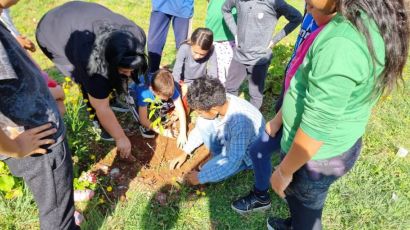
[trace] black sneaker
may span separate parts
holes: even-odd
[[[256,196],[256,194],[252,190],[249,194],[233,202],[232,202],[231,206],[233,210],[240,214],[245,214],[250,213],[256,211],[264,211],[270,209],[271,205],[271,203],[269,195],[266,196],[266,199],[262,199]]]
[[[267,226],[268,230],[292,230],[291,224],[291,220],[290,218],[284,219],[273,217],[269,217],[267,220]]]
[[[106,141],[114,142],[115,141],[113,137],[111,137],[111,135],[106,131],[104,130],[106,129],[101,128],[100,139]]]
[[[140,124],[139,129],[140,131],[142,136],[145,138],[155,138],[156,132],[152,130],[148,129],[147,129],[141,125]]]
[[[123,112],[129,112],[129,110],[128,106],[122,103],[117,99],[114,100],[113,99],[111,103],[110,101],[110,106],[113,111],[125,113]]]

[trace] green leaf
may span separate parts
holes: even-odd
[[[155,110],[151,110],[148,117],[150,119],[154,116],[155,112]]]
[[[15,180],[14,180],[13,176],[7,175],[1,175],[0,178],[0,191],[8,192],[12,190],[12,189],[15,184]]]

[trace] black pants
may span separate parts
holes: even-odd
[[[31,156],[20,159],[9,158],[4,161],[9,167],[10,171],[17,177],[22,177],[32,192],[39,210],[40,218],[40,225],[42,230],[73,229],[79,229],[74,220],[74,211],[75,211],[73,195],[73,166],[70,152],[66,140],[49,148],[49,153],[43,155]]]
[[[231,64],[229,68],[227,78],[225,84],[227,92],[237,96],[239,92],[240,87],[245,78],[248,78],[249,86],[249,93],[251,98],[250,102],[258,109],[261,107],[263,100],[263,94],[265,81],[267,74],[267,72],[270,62],[260,65],[247,65],[240,63],[234,59],[232,59]]]

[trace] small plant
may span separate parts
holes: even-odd
[[[149,113],[148,118],[152,123],[152,127],[159,130],[160,134],[163,134],[165,129],[162,123],[162,119],[163,119],[161,112],[162,106],[163,108],[163,103],[161,99],[160,98],[156,96],[154,99],[148,98],[144,99],[144,102],[149,103]]]

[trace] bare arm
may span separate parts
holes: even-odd
[[[148,110],[147,106],[138,106],[138,112],[140,120],[140,124],[144,126],[145,128],[152,129],[151,123],[149,119],[148,118]]]
[[[178,147],[182,148],[185,143],[186,143],[187,139],[187,126],[185,110],[182,103],[181,97],[177,97],[179,98],[174,101],[176,111],[177,111],[178,116],[180,123],[180,131],[177,139],[177,143]]]
[[[130,156],[131,150],[131,144],[128,138],[125,134],[116,117],[109,105],[109,98],[102,99],[98,99],[93,97],[89,94],[88,95],[92,106],[95,110],[97,116],[101,124],[108,133],[113,137],[116,142],[117,149],[121,156],[127,158]]]

